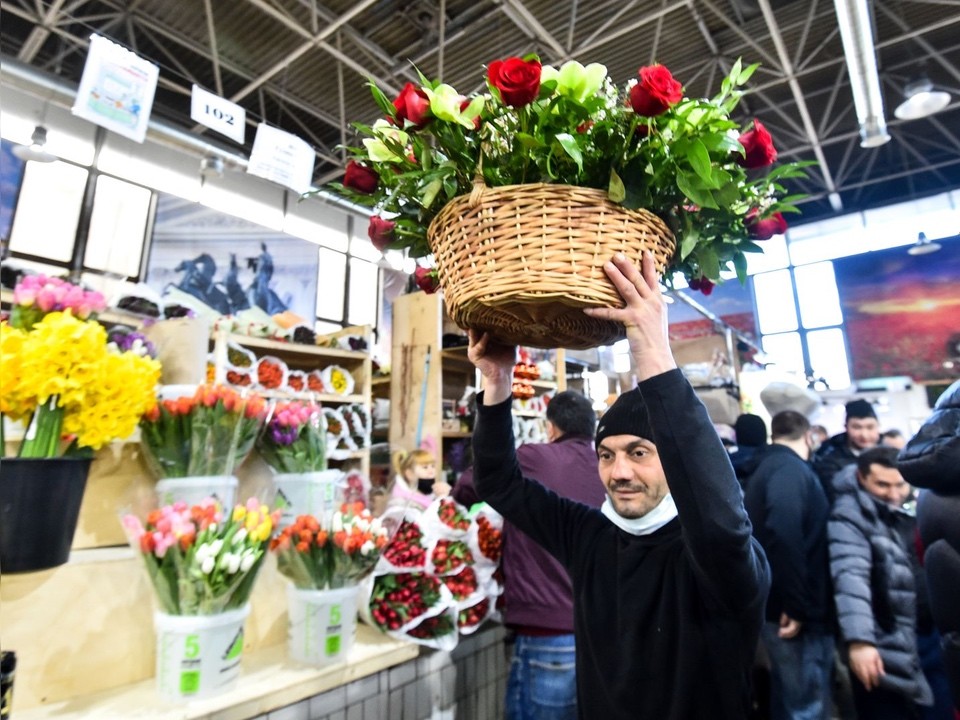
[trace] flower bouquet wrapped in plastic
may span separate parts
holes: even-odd
[[[321,471],[327,469],[325,421],[320,406],[312,402],[300,401],[276,402],[271,418],[256,442],[257,450],[266,463],[277,473],[299,473]]]
[[[157,478],[173,478],[230,475],[252,450],[268,413],[268,405],[262,397],[251,391],[240,392],[230,387],[218,385],[205,385],[198,388],[194,395],[164,400],[142,417],[141,424],[141,440],[149,467]]]
[[[131,546],[142,556],[162,612],[171,615],[210,615],[241,607],[247,603],[257,574],[262,564],[275,521],[273,514],[254,497],[244,505],[238,505],[227,515],[213,499],[191,507],[182,502],[152,510],[143,521],[134,514],[124,515],[122,522]]]

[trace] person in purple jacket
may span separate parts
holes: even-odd
[[[575,647],[573,632],[573,604],[571,580],[565,568],[544,549],[507,521],[503,529],[504,623],[513,633],[514,644],[505,700],[505,720],[533,720],[540,718],[571,720],[577,717],[576,694]],[[598,509],[605,496],[593,444],[596,416],[589,400],[581,394],[565,390],[550,400],[546,412],[547,443],[521,445],[517,450],[517,458],[523,475],[536,480],[556,494]],[[452,495],[458,502],[469,507],[479,501],[472,479],[472,470],[468,469],[455,484]]]
[[[499,344],[488,334],[471,329],[468,356],[483,376],[484,390],[478,398],[474,436],[474,480],[478,495],[557,558],[570,574],[573,585],[578,717],[586,720],[745,720],[750,709],[750,676],[771,578],[764,551],[754,537],[732,465],[703,405],[675,363],[669,344],[666,307],[660,291],[652,254],[645,251],[641,270],[621,254],[603,267],[626,307],[584,310],[592,317],[623,323],[640,384],[622,395],[600,419],[596,435],[598,470],[607,495],[601,510],[561,497],[523,475],[515,454],[511,414],[512,371],[517,348]]]

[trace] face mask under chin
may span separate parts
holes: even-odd
[[[425,494],[432,494],[432,488],[435,483],[435,478],[420,478],[417,482],[417,488],[420,493]]]

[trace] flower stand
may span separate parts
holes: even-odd
[[[345,661],[353,645],[356,633],[359,587],[355,585],[330,590],[299,590],[292,583],[288,585],[288,652],[294,660],[310,665],[321,666]]]
[[[184,701],[202,698],[227,692],[234,687],[239,676],[241,658],[244,642],[244,622],[249,612],[249,604],[236,609],[213,615],[170,615],[160,612],[154,613],[154,623],[157,635],[156,656],[156,679],[158,692],[165,700]]]
[[[68,558],[74,535],[91,462],[89,458],[5,458],[0,461],[0,573],[28,572],[48,569],[64,564]]]

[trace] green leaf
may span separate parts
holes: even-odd
[[[739,251],[743,252],[758,253],[763,253],[764,251],[762,247],[756,243],[749,241],[744,241],[739,243],[737,247]]]
[[[687,258],[697,245],[701,237],[698,230],[687,222],[687,226],[684,231],[680,249],[680,259],[683,260]]]
[[[622,180],[615,170],[611,169],[609,185],[608,186],[608,196],[612,202],[620,203],[624,201],[626,197],[626,190]]]
[[[737,85],[743,85],[747,83],[755,72],[759,67],[761,63],[755,63],[748,66],[739,72],[737,79]],[[740,61],[738,58],[738,64]]]
[[[689,144],[686,154],[687,159],[690,164],[699,177],[707,184],[713,184],[712,167],[708,151],[704,144],[698,139],[694,139]]]
[[[372,79],[368,79],[368,85],[376,103],[387,116],[392,117],[396,117],[396,109],[393,104],[377,86]]]
[[[582,152],[575,138],[567,132],[556,135],[556,139],[569,157],[576,163],[580,172],[583,172],[583,157]]]
[[[443,183],[442,178],[436,178],[425,186],[422,192],[421,202],[424,208],[428,208],[432,205],[437,195],[443,187]]]
[[[701,188],[696,185],[697,179],[696,175],[691,175],[681,172],[677,176],[677,186],[687,198],[700,207],[717,209],[718,207],[712,195],[708,190]]]
[[[544,146],[544,143],[538,138],[530,134],[521,132],[517,132],[515,135],[516,140],[525,148],[530,149],[540,148]]]
[[[710,246],[700,246],[697,250],[696,256],[699,264],[704,275],[713,280],[719,277],[720,269],[719,259],[715,251]]]
[[[746,283],[747,273],[747,261],[745,255],[741,252],[735,252],[733,258],[733,262],[736,272],[738,280],[742,285]]]

